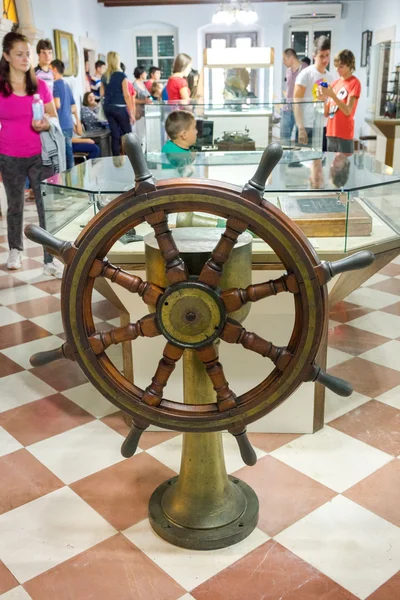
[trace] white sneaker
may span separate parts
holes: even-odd
[[[21,268],[21,253],[22,252],[17,249],[12,249],[9,251],[9,255],[7,263],[7,269],[12,270],[17,270]]]
[[[54,262],[49,262],[51,263],[45,263],[44,266],[43,270],[43,274],[47,276],[52,276],[58,279],[62,279],[63,275],[63,269],[58,267]]]

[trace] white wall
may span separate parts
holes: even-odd
[[[382,32],[382,30],[390,29],[394,30],[394,39],[399,42],[400,40],[400,0],[364,0],[363,5],[362,25],[361,30],[363,31],[368,30],[373,32],[372,41],[373,47],[377,40],[377,32]],[[363,94],[360,101],[358,110],[360,114],[367,116],[367,109],[371,102],[371,95],[372,89],[371,87],[367,98],[366,79],[366,68],[360,68],[356,74],[360,79],[363,86]],[[371,133],[369,126],[363,122],[363,133]],[[371,73],[371,84],[374,80]]]
[[[396,40],[400,42],[400,4],[399,0],[364,0],[363,30],[377,31],[383,29],[396,25]]]

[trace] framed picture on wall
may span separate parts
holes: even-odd
[[[106,55],[104,54],[100,54],[99,52],[98,56],[98,60],[103,61],[105,64],[106,62]]]
[[[75,60],[76,62],[73,34],[68,33],[60,30],[54,30],[54,38],[56,54],[56,59],[62,60],[65,66],[65,76],[72,76],[76,73],[76,69]]]
[[[368,63],[370,48],[372,41],[372,31],[367,30],[362,33],[362,42],[361,55],[360,66],[362,67],[366,67]]]

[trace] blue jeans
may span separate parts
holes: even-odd
[[[74,143],[72,144],[73,152],[79,152],[88,153],[88,159],[94,159],[99,157],[100,155],[100,150],[99,146],[95,144],[85,143]]]
[[[70,169],[74,167],[74,161],[72,145],[72,140],[73,130],[71,129],[63,129],[62,131],[65,138],[66,154],[66,161],[67,169]]]
[[[110,104],[104,104],[104,112],[107,118],[111,132],[111,136],[112,152],[113,156],[120,156],[120,138],[125,134],[131,132],[131,126],[129,114],[126,106],[118,106]]]
[[[297,131],[294,114],[293,110],[282,110],[281,117],[281,143],[284,145],[291,145],[291,140],[293,129],[296,128],[296,140],[297,138]]]

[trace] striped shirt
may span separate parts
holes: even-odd
[[[53,94],[54,78],[53,71],[49,68],[47,71],[42,69],[39,65],[35,68],[35,74],[37,78],[42,80],[45,81],[51,93]]]

